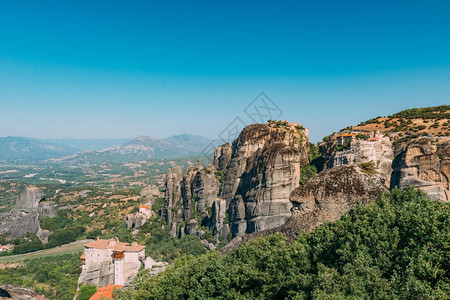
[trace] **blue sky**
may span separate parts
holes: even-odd
[[[82,1],[14,1],[2,0],[0,7],[0,136],[14,135],[44,138],[130,138],[140,135],[163,137],[186,132],[214,138],[236,117],[246,118],[243,110],[262,90],[284,111],[281,118],[300,122],[308,127],[313,141],[342,128],[379,115],[387,115],[406,108],[450,104],[450,1],[364,1],[216,1]]]

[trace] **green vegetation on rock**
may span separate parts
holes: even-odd
[[[397,118],[416,119],[420,118],[425,119],[450,119],[450,113],[447,111],[450,111],[450,105],[441,105],[441,106],[421,108],[408,109],[395,114],[388,117],[393,118]]]
[[[300,184],[303,184],[307,182],[307,180],[322,170],[323,164],[323,157],[320,155],[318,147],[314,144],[310,143],[309,147],[310,157],[310,162],[306,165],[301,166],[300,171]]]

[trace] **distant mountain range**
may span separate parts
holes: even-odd
[[[160,139],[148,136],[140,136],[131,140],[119,139],[38,139],[23,137],[6,137],[0,138],[0,161],[28,161],[32,162],[46,160],[50,160],[59,162],[80,163],[84,162],[91,163],[111,163],[130,162],[140,160],[170,158],[174,158],[199,155],[211,142],[215,147],[223,142],[215,141],[199,136],[187,134],[182,134],[169,137],[165,139]]]

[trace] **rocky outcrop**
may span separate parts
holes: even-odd
[[[0,299],[4,299],[31,300],[44,300],[48,299],[43,296],[37,294],[29,288],[21,287],[9,284],[1,284],[0,282]]]
[[[156,199],[162,197],[162,194],[158,187],[154,185],[148,185],[142,189],[140,195],[143,200],[144,204],[139,206],[138,212],[134,214],[130,214],[126,216],[126,228],[137,229],[145,224],[149,218],[153,217],[155,214],[152,209]]]
[[[321,224],[326,221],[334,221],[338,219],[345,213],[354,207],[357,201],[364,205],[375,199],[383,192],[389,191],[379,175],[372,175],[362,172],[358,166],[342,166],[326,170],[314,176],[307,182],[293,191],[290,196],[290,200],[293,204],[292,215],[291,219],[285,224],[283,230],[292,229],[310,231]]]
[[[152,206],[153,205],[156,199],[162,197],[163,197],[163,193],[161,192],[157,186],[153,185],[148,185],[142,189],[140,195],[143,200],[143,203],[148,204],[149,202]]]
[[[165,187],[165,203],[162,213],[169,227],[171,236],[180,236],[184,234],[193,234],[202,235],[196,228],[203,227],[211,231],[217,240],[221,238],[226,240],[233,236],[241,235],[279,226],[289,218],[292,205],[289,199],[289,194],[299,185],[300,165],[308,163],[309,157],[309,139],[304,129],[286,126],[281,128],[263,124],[253,124],[244,129],[232,145],[228,143],[216,148],[212,164],[205,167],[199,162],[188,168],[183,173],[180,167],[171,168],[166,176]]]
[[[443,140],[435,138],[421,138],[403,147],[399,152],[393,163],[393,172],[392,176],[391,187],[395,187],[404,188],[409,185],[417,187],[424,191],[433,199],[445,201],[449,201],[450,197],[450,187],[449,183],[450,173],[450,140]]]
[[[183,234],[192,234],[195,230],[192,225],[184,225],[194,218],[198,220],[197,224],[207,226],[209,221],[210,213],[207,209],[212,207],[214,202],[217,198],[219,191],[219,181],[216,177],[215,172],[216,170],[211,164],[205,168],[199,161],[193,166],[189,167],[182,173],[181,167],[178,166],[170,169],[166,175],[165,188],[165,203],[162,210],[162,215],[165,219],[169,228],[169,232],[172,237],[179,236]]]
[[[230,229],[233,236],[241,235],[279,226],[283,224],[290,216],[291,204],[289,200],[289,194],[299,185],[300,165],[308,163],[308,151],[309,141],[307,137],[296,131],[283,128],[276,128],[263,124],[254,124],[245,128],[233,143],[231,160],[224,172],[225,174],[222,193],[222,197],[226,202],[229,208]]]
[[[278,227],[248,235],[236,237],[226,246],[220,251],[224,254],[234,250],[243,242],[247,242],[257,237],[266,237],[273,233],[280,232],[284,234],[290,240],[295,239],[300,232],[309,232],[326,221],[335,221],[351,209],[359,202],[364,205],[375,199],[383,192],[388,190],[379,175],[371,175],[361,172],[358,166],[342,166],[325,170],[315,175],[303,185],[297,188],[291,193],[290,198],[293,205],[291,218],[284,224]]]
[[[325,168],[332,168],[347,165],[357,165],[361,163],[373,161],[376,166],[376,170],[380,175],[387,187],[390,187],[390,182],[392,170],[392,162],[394,155],[392,144],[388,137],[386,136],[368,139],[369,140],[355,138],[346,140],[349,142],[348,147],[345,147],[342,142],[342,138],[339,139],[340,136],[332,135],[327,142],[323,142],[320,146],[321,153],[324,157],[325,161]]]
[[[0,233],[9,232],[9,239],[13,239],[22,236],[27,233],[32,233],[37,235],[41,240],[46,241],[49,234],[48,232],[42,230],[39,223],[47,216],[51,218],[57,216],[56,212],[51,204],[42,202],[45,198],[43,191],[35,187],[27,187],[18,197],[14,209],[9,213],[2,214],[0,217]]]
[[[97,263],[91,264],[89,266],[85,266],[82,271],[78,280],[79,284],[85,284],[99,286],[106,286],[110,284],[114,283],[114,263],[110,260],[104,260]]]
[[[227,169],[227,168],[230,163],[232,154],[232,148],[230,143],[226,143],[224,144],[219,146],[215,149],[214,153],[214,157],[213,166],[218,170],[223,170]]]

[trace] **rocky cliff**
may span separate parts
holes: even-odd
[[[308,163],[308,153],[309,141],[307,136],[298,131],[285,128],[276,128],[263,124],[254,124],[245,128],[233,143],[231,159],[224,172],[224,179],[221,197],[225,200],[229,210],[230,229],[233,236],[241,235],[279,226],[285,222],[290,216],[291,204],[289,200],[289,193],[299,185],[300,165]],[[219,156],[218,161],[227,161]]]
[[[367,162],[373,161],[376,167],[376,171],[379,173],[385,184],[388,188],[390,184],[392,169],[392,161],[394,157],[394,153],[392,144],[390,140],[387,136],[379,136],[375,138],[362,139],[348,134],[333,134],[327,141],[320,144],[320,150],[325,162],[324,168],[333,168],[338,166],[351,165],[356,165]],[[345,136],[350,135],[350,137]]]
[[[41,295],[36,294],[35,292],[28,288],[22,287],[17,286],[9,284],[4,284],[0,283],[0,299],[6,299],[27,300],[44,300],[48,299]]]
[[[269,124],[254,124],[246,127],[232,145],[228,143],[218,147],[215,151],[213,162],[205,168],[199,161],[193,166],[186,169],[183,173],[180,167],[171,168],[165,178],[165,203],[162,213],[169,227],[171,236],[179,236],[183,234],[196,234],[202,237],[204,228],[210,230],[217,239],[241,235],[279,226],[289,218],[292,205],[289,199],[289,194],[299,185],[300,165],[308,163],[309,153],[309,141],[307,133],[302,127],[276,126]]]
[[[424,137],[408,144],[399,149],[393,164],[393,172],[392,176],[391,187],[397,186],[400,188],[404,188],[409,185],[417,187],[425,191],[431,198],[444,201],[449,201],[450,197],[450,186],[449,182],[450,174],[450,139],[443,139]]]
[[[205,167],[198,161],[194,166],[188,167],[183,173],[181,167],[178,166],[170,169],[166,175],[165,186],[165,203],[162,211],[162,215],[165,219],[169,228],[170,234],[173,237],[185,234],[194,234],[198,226],[207,226],[212,213],[207,210],[213,206],[217,198],[219,191],[219,181],[216,177],[216,170],[213,165]]]
[[[37,235],[41,240],[46,241],[49,234],[48,232],[42,230],[39,223],[47,216],[52,218],[57,216],[56,212],[51,204],[42,202],[45,198],[43,191],[35,187],[27,187],[18,197],[14,209],[9,213],[0,214],[0,233],[9,232],[9,238],[12,239],[19,237],[27,233],[32,233]]]
[[[305,184],[295,189],[290,196],[290,200],[293,204],[292,217],[284,226],[283,230],[293,229],[294,228],[302,230],[310,231],[321,224],[326,221],[334,221],[338,219],[345,213],[354,207],[358,201],[364,205],[377,198],[383,192],[389,191],[380,175],[372,174],[363,173],[358,166],[353,165],[351,166],[342,166],[326,170],[314,176]]]
[[[333,221],[338,219],[344,214],[354,207],[358,202],[364,205],[375,199],[383,192],[388,190],[380,176],[376,174],[367,174],[361,171],[358,166],[352,165],[350,166],[341,166],[325,170],[315,175],[307,182],[303,185],[296,188],[290,195],[290,200],[292,203],[292,216],[288,219],[286,223],[278,227],[243,236],[236,237],[228,245],[221,249],[221,253],[225,254],[236,249],[243,242],[247,242],[257,237],[266,237],[273,233],[280,232],[284,234],[290,240],[295,239],[300,232],[309,232],[327,221]]]

